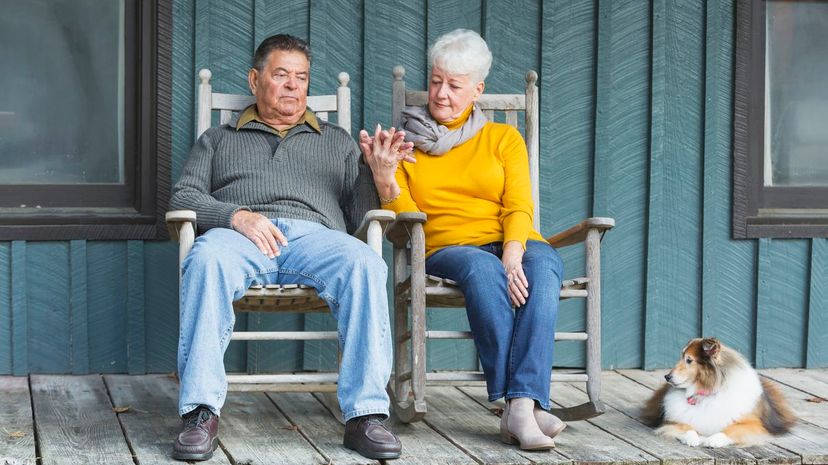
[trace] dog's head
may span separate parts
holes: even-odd
[[[690,341],[682,351],[682,357],[665,377],[668,383],[679,388],[688,388],[695,386],[697,390],[711,390],[717,385],[719,379],[722,345],[716,338],[697,338]]]

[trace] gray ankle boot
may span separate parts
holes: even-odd
[[[549,412],[539,407],[535,406],[533,411],[535,419],[541,431],[547,436],[551,438],[555,437],[566,428],[567,425],[561,419]]]
[[[503,442],[510,444],[518,444],[522,450],[547,450],[555,447],[554,441],[543,433],[538,426],[533,412],[534,406],[534,400],[529,398],[514,398],[507,401],[501,420],[501,438]]]

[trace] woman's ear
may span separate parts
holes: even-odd
[[[476,84],[475,89],[474,100],[478,100],[477,99],[483,92],[485,88],[485,81],[481,81]]]

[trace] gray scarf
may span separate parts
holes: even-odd
[[[459,129],[451,130],[438,122],[431,116],[426,107],[406,107],[402,114],[403,128],[406,133],[405,140],[413,142],[415,147],[426,153],[439,156],[444,154],[454,147],[463,143],[475,136],[489,120],[479,108],[475,106],[465,123]]]

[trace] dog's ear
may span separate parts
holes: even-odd
[[[705,338],[702,342],[702,349],[705,355],[709,358],[713,358],[719,354],[721,347],[721,343],[717,339],[713,338]]]

